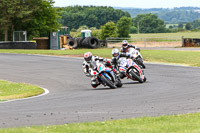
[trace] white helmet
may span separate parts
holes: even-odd
[[[86,52],[84,55],[84,60],[89,63],[90,61],[91,63],[92,57],[92,53],[90,52]]]
[[[123,40],[122,43],[122,47],[125,47],[125,49],[128,45],[128,41],[127,40]]]
[[[116,58],[119,56],[119,50],[116,48],[115,47],[112,51],[112,55],[115,59]]]

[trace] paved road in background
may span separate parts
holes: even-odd
[[[14,54],[0,54],[0,79],[9,80],[9,81],[31,83],[45,88],[49,90],[49,94],[41,97],[5,103],[0,103],[0,128],[29,126],[34,125],[44,125],[61,124],[94,121],[101,121],[125,118],[131,118],[147,116],[154,116],[200,112],[200,68],[163,65],[155,64],[146,64],[148,68],[144,71],[147,77],[147,82],[142,84],[126,79],[122,80],[124,84],[122,88],[115,89],[111,89],[100,86],[94,90],[90,85],[90,79],[83,74],[82,67],[82,59],[47,56],[24,55]]]

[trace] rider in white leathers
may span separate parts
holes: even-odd
[[[111,61],[109,61],[105,58],[100,58],[97,56],[93,56],[91,52],[86,52],[84,55],[84,61],[82,66],[85,74],[86,76],[91,77],[91,84],[93,88],[95,88],[99,85],[101,84],[99,83],[98,79],[95,78],[91,76],[90,71],[89,73],[89,68],[96,69],[92,62],[101,61],[106,65],[104,66],[106,66],[110,68],[115,72],[115,71],[112,66],[110,62]]]

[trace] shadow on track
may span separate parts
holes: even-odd
[[[89,90],[111,90],[120,89],[118,88],[113,89],[108,87],[102,88],[103,87],[99,88],[92,88]]]

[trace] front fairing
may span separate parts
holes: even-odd
[[[119,70],[121,72],[125,72],[127,68],[128,63],[127,65],[127,60],[124,56],[123,58],[120,58],[118,62]]]
[[[130,54],[135,58],[142,58],[142,56],[139,51],[133,48],[131,48],[126,52]]]

